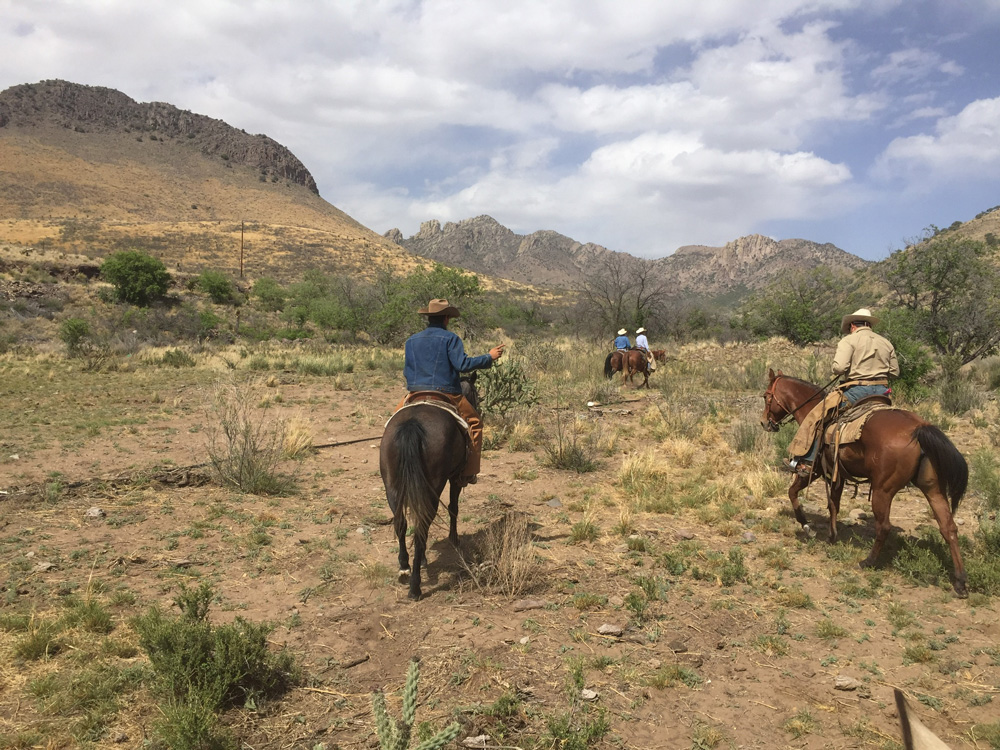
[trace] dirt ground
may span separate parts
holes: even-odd
[[[384,688],[395,711],[410,658],[422,658],[418,719],[441,727],[457,715],[463,726],[458,741],[486,733],[489,747],[561,747],[551,720],[566,715],[578,724],[604,715],[611,729],[592,746],[635,748],[822,748],[901,747],[892,689],[902,687],[924,722],[954,747],[976,747],[969,729],[1000,716],[1000,632],[995,599],[958,600],[948,585],[915,586],[893,570],[899,542],[932,525],[925,500],[910,489],[893,504],[894,543],[874,573],[856,569],[874,537],[864,492],[844,500],[841,542],[826,545],[823,490],[812,489],[805,506],[821,537],[809,540],[798,531],[781,488],[760,502],[737,497],[737,512],[724,518],[688,506],[670,514],[637,509],[622,535],[620,468],[629,455],[645,450],[667,463],[677,455],[669,441],[655,439],[644,419],[665,395],[628,388],[604,410],[540,403],[534,417],[550,440],[567,418],[584,429],[615,432],[593,473],[548,469],[541,442],[531,451],[487,450],[480,482],[462,492],[459,526],[463,547],[474,546],[486,528],[512,511],[529,515],[540,575],[536,587],[511,598],[478,589],[447,540],[446,513],[433,526],[422,601],[412,603],[395,577],[395,542],[378,470],[378,439],[400,387],[389,377],[356,377],[340,391],[323,378],[280,373],[270,378],[271,413],[307,425],[315,445],[335,443],[288,465],[297,477],[297,492],[284,497],[250,496],[202,480],[207,469],[183,470],[206,462],[207,405],[215,372],[150,370],[83,375],[56,361],[50,367],[7,365],[0,447],[0,559],[4,612],[50,612],[61,596],[105,582],[105,591],[129,589],[135,603],[110,604],[120,638],[130,638],[128,620],[154,602],[168,607],[180,584],[210,581],[219,596],[212,617],[273,621],[272,643],[299,657],[306,677],[275,704],[227,713],[226,720],[252,749],[375,747],[370,692]],[[30,681],[37,673],[70,668],[62,655],[35,665],[5,668],[0,679],[0,732],[19,732],[44,720],[43,709],[31,696]],[[120,711],[95,747],[141,747],[158,715],[153,704],[140,700]],[[755,454],[737,454],[723,441],[695,441],[688,465],[736,473],[767,468]],[[712,561],[740,550],[748,575],[725,586]],[[752,412],[760,401],[742,393],[718,408]],[[503,695],[513,696],[516,708],[501,716],[489,708]],[[0,652],[10,665],[14,634],[0,632]],[[957,514],[969,534],[974,497]],[[646,582],[645,610],[628,597]],[[578,540],[580,523],[592,524],[596,538]],[[47,387],[30,389],[19,378],[42,378]],[[854,679],[849,690],[837,689],[837,677]]]

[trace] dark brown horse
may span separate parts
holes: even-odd
[[[967,596],[966,575],[959,548],[957,529],[953,515],[967,487],[968,467],[966,460],[942,431],[914,413],[899,409],[875,411],[867,421],[857,442],[841,445],[839,455],[834,458],[832,446],[823,446],[824,463],[831,467],[835,460],[840,464],[835,482],[825,477],[829,485],[830,543],[837,540],[837,517],[846,476],[869,480],[871,488],[871,503],[876,525],[876,537],[869,556],[859,564],[866,568],[875,564],[891,528],[889,516],[892,499],[902,488],[911,483],[923,492],[929,503],[942,535],[949,547],[954,567],[954,587],[960,598]],[[766,431],[777,431],[782,421],[790,414],[800,423],[807,414],[825,395],[822,387],[769,370],[769,384],[764,394],[764,411],[761,423]],[[799,503],[798,493],[814,479],[796,476],[788,492],[796,519],[807,533],[812,533]]]
[[[469,448],[465,432],[453,415],[441,407],[418,402],[395,413],[386,426],[380,446],[380,470],[398,541],[399,580],[404,583],[409,578],[409,599],[419,599],[421,595],[421,566],[426,563],[426,549],[428,530],[437,513],[441,493],[448,482],[450,486],[449,516],[450,520],[449,541],[457,547],[459,543],[457,531],[458,503],[462,487],[460,475],[466,463]],[[461,380],[463,393],[473,406],[478,408],[478,397],[474,385],[474,374]],[[414,524],[412,572],[406,544],[408,518]]]
[[[605,361],[604,371],[606,378],[610,379],[616,372],[622,372],[622,385],[624,386],[627,380],[634,384],[634,375],[640,373],[644,376],[643,385],[648,389],[648,379],[649,375],[648,362],[644,351],[635,349],[621,351],[616,351],[609,354]]]

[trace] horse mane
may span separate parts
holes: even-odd
[[[777,376],[778,377],[783,378],[796,383],[812,388],[817,388],[818,386],[813,383],[800,378],[784,374]]]

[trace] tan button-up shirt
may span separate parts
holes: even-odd
[[[833,362],[832,371],[834,375],[845,375],[847,380],[876,380],[899,375],[900,371],[894,347],[888,340],[867,327],[859,327],[856,331],[846,336],[839,342]]]

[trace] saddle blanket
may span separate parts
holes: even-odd
[[[456,409],[451,403],[433,399],[417,400],[406,404],[399,408],[387,421],[385,426],[387,426],[392,419],[397,414],[405,409],[417,406],[422,406],[427,405],[439,408],[447,412],[454,418],[465,433],[469,435],[469,424],[461,416]]]
[[[824,435],[824,443],[831,445],[841,445],[859,441],[864,426],[870,417],[877,411],[897,408],[887,404],[875,401],[876,402],[862,402],[844,411],[836,421],[827,426]]]

